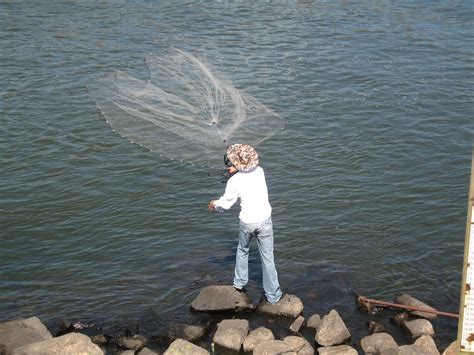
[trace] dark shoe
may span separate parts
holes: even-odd
[[[247,291],[245,287],[243,288],[238,288],[235,286],[233,286],[236,291],[239,292],[246,293]]]

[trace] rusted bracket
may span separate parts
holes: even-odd
[[[372,310],[372,305],[384,306],[397,308],[404,309],[410,311],[415,311],[429,313],[433,313],[438,315],[443,316],[454,318],[459,318],[459,315],[457,314],[446,312],[430,309],[426,309],[418,307],[410,306],[389,302],[381,301],[364,297],[365,296],[358,296],[357,301],[360,306],[364,308],[370,313]]]

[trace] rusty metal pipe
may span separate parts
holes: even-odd
[[[374,299],[367,298],[363,296],[358,296],[358,302],[359,304],[363,303],[374,304],[378,305],[391,307],[405,309],[411,311],[415,311],[429,313],[433,313],[442,316],[450,317],[455,318],[459,318],[459,315],[457,314],[430,309],[426,309],[412,306],[408,306],[394,303],[376,300]]]

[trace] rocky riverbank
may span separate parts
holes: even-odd
[[[62,322],[53,333],[36,317],[13,320],[0,324],[0,355],[61,354],[86,354],[90,355],[113,354],[131,355],[172,354],[291,354],[350,355],[363,354],[398,355],[434,354],[452,355],[456,354],[456,342],[451,343],[446,349],[438,349],[433,338],[436,332],[432,323],[437,314],[422,312],[396,312],[390,321],[406,333],[410,341],[405,344],[398,343],[383,325],[373,322],[367,323],[367,334],[358,339],[354,338],[344,319],[346,316],[335,309],[329,309],[326,314],[303,315],[304,304],[297,296],[287,294],[275,305],[268,304],[264,299],[254,306],[245,292],[238,292],[231,286],[206,286],[191,303],[191,312],[203,316],[194,324],[177,323],[168,325],[158,334],[147,336],[141,335],[138,325],[130,327],[121,334],[113,334],[93,324]],[[405,293],[396,299],[397,303],[427,309],[434,309]]]

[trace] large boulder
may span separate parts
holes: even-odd
[[[365,354],[379,353],[388,349],[397,349],[398,345],[391,335],[387,333],[375,333],[365,337],[361,339],[361,347]]]
[[[190,354],[197,355],[209,355],[208,351],[194,344],[183,339],[177,339],[173,341],[164,353],[164,355],[186,355]]]
[[[324,347],[342,344],[345,341],[349,339],[351,335],[344,322],[336,310],[331,310],[328,314],[324,316],[316,332],[315,339],[317,343]]]
[[[434,330],[432,325],[428,320],[424,319],[413,319],[415,320],[406,321],[402,324],[412,336],[430,335],[434,335]]]
[[[318,348],[318,354],[321,355],[358,355],[358,354],[357,350],[348,345],[337,345],[339,346],[326,347],[322,347]]]
[[[233,286],[221,285],[216,285],[212,286],[208,286],[201,290],[197,298],[192,301],[191,306],[192,310],[200,312],[219,312],[228,311],[251,310],[255,308],[251,303],[250,299],[246,293],[237,291]]]
[[[411,345],[404,345],[399,347],[398,350],[398,354],[396,355],[431,355],[431,353],[426,351],[425,349],[420,346],[413,344]]]
[[[283,339],[284,342],[291,345],[295,347],[296,349],[294,352],[298,355],[313,355],[314,353],[314,349],[311,345],[305,338],[296,336],[288,336]]]
[[[408,294],[402,294],[396,298],[395,302],[406,306],[416,307],[429,310],[435,311],[436,309],[411,296]],[[436,318],[438,316],[434,313],[423,312],[417,311],[413,311],[409,312],[411,313],[420,317],[421,317],[432,320]]]
[[[270,304],[264,298],[257,307],[257,311],[261,313],[277,316],[282,316],[292,318],[299,316],[302,312],[304,307],[302,302],[297,296],[286,294],[284,294],[280,300],[275,304]]]
[[[272,332],[272,331],[267,328],[263,327],[260,327],[256,329],[251,331],[246,338],[243,344],[243,348],[244,352],[252,352],[257,344],[259,344],[263,342],[274,340],[274,336]]]
[[[51,334],[40,320],[36,317],[32,317],[25,319],[19,319],[6,322],[0,324],[0,353],[8,355],[17,347],[40,341],[41,341],[53,338]]]
[[[231,351],[240,352],[242,346],[248,334],[249,330],[249,324],[248,320],[240,319],[225,319],[219,323],[215,334],[213,340],[216,346],[224,351]]]
[[[33,343],[16,348],[12,353],[12,355],[29,355],[33,354],[38,355],[104,355],[104,352],[95,344],[91,340],[88,336],[78,333],[68,333],[68,334],[58,337]]]

